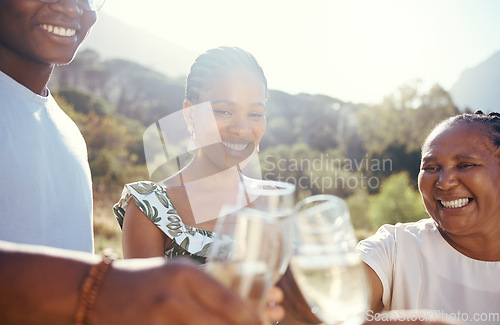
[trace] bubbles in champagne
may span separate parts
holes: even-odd
[[[264,262],[260,261],[246,261],[242,262],[211,262],[206,265],[206,271],[224,285],[244,299],[249,301],[259,308],[263,307],[265,294],[272,284],[272,274]]]
[[[291,265],[294,276],[301,291],[311,307],[312,312],[316,314],[321,320],[328,324],[359,324],[363,323],[365,314],[369,303],[369,294],[367,281],[364,266],[356,255],[352,254],[347,260],[344,255],[339,261],[339,256],[294,256],[291,261]]]

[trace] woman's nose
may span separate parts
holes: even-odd
[[[447,190],[458,184],[458,181],[456,177],[455,171],[450,169],[446,170],[444,169],[440,171],[438,179],[436,182],[436,187],[437,187],[442,190]]]
[[[249,122],[247,118],[243,117],[235,117],[229,127],[229,131],[234,134],[240,136],[244,136],[250,133],[251,133],[251,127]]]

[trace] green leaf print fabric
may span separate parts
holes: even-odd
[[[173,241],[165,251],[165,257],[188,256],[199,262],[204,263],[211,243],[213,239],[212,232],[185,225],[180,217],[163,187],[153,182],[146,181],[137,182],[126,184],[119,202],[113,206],[113,212],[121,228],[122,227],[126,209],[129,201],[132,197],[136,204],[147,217],[161,230]]]

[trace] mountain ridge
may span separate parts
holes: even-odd
[[[161,73],[170,78],[184,78],[189,70],[192,63],[199,53],[195,53],[180,46],[147,32],[131,26],[105,13],[100,13],[98,23],[93,27],[93,31],[82,45],[82,49],[93,49],[104,59],[123,59],[134,62]],[[496,51],[488,58],[474,66],[463,71],[457,80],[448,91],[454,102],[461,111],[482,109],[484,112],[499,111],[500,93],[498,86],[500,82],[500,51]]]
[[[500,89],[498,85],[500,84],[500,51],[497,51],[488,58],[474,66],[463,71],[454,85],[450,88],[449,92],[455,104],[462,110],[469,109],[473,111],[480,109],[485,112],[499,111],[500,103]]]
[[[136,62],[144,66],[162,73],[172,78],[184,77],[188,71],[197,54],[180,46],[145,31],[138,29],[127,24],[104,13],[100,13],[99,18],[92,31],[81,47],[83,49],[91,49],[96,51],[104,59],[123,59]]]

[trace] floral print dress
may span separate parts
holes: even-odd
[[[153,182],[146,181],[137,182],[126,184],[119,202],[113,206],[113,212],[121,228],[122,227],[126,209],[129,201],[132,197],[136,204],[149,219],[172,240],[169,246],[165,249],[164,253],[167,258],[181,256],[187,256],[196,261],[201,263],[205,262],[213,237],[212,232],[185,225],[180,217],[163,187]]]

